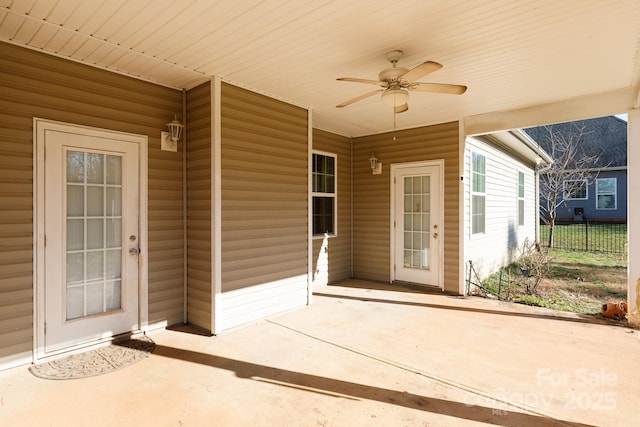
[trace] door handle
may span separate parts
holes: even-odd
[[[438,233],[436,232],[433,233],[433,238],[438,238]]]
[[[139,255],[140,253],[140,252],[139,248],[134,248],[136,247],[129,249],[129,254],[132,255]]]

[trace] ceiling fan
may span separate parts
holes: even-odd
[[[338,78],[337,81],[348,81],[376,85],[382,87],[341,103],[335,107],[340,108],[347,106],[380,93],[383,103],[394,108],[395,113],[400,113],[408,110],[409,91],[430,92],[449,94],[462,94],[467,90],[466,86],[461,85],[434,83],[424,83],[416,80],[444,67],[435,61],[427,61],[418,65],[410,70],[403,67],[398,67],[397,63],[404,53],[399,50],[394,50],[385,55],[387,60],[392,64],[392,68],[386,68],[379,73],[378,80],[373,80],[357,78]]]

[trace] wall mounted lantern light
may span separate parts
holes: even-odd
[[[174,120],[165,125],[169,128],[169,132],[161,131],[161,149],[165,151],[170,151],[177,152],[177,142],[180,140],[184,126],[177,119],[177,115],[175,115]]]
[[[375,154],[372,152],[371,156],[369,160],[373,175],[377,175],[382,174],[382,164],[376,156],[375,158]]]

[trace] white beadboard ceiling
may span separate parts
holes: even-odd
[[[361,0],[0,0],[0,40],[175,88],[188,89],[217,76],[223,80],[312,110],[314,126],[348,136],[355,136],[442,122],[488,113],[511,110],[626,89],[635,100],[639,81],[640,0],[399,0],[391,1]],[[445,67],[420,80],[427,82],[465,84],[469,89],[463,96],[411,92],[408,112],[396,115],[375,96],[338,110],[334,105],[377,88],[364,84],[335,81],[339,77],[377,78],[378,72],[390,65],[383,54],[396,48],[405,52],[399,65],[411,68],[427,60],[439,61]]]

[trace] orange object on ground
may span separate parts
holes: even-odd
[[[615,320],[620,320],[626,317],[628,310],[628,306],[626,302],[620,301],[619,303],[609,302],[602,305],[602,312],[603,316],[610,318],[617,319]]]

